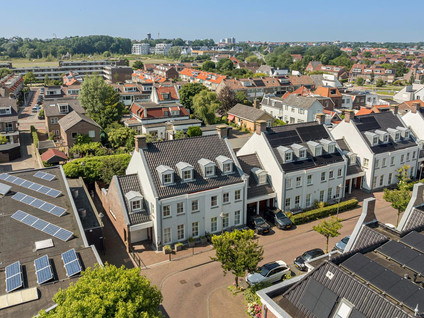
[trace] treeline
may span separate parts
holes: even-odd
[[[82,36],[68,37],[61,39],[34,39],[14,37],[9,39],[5,38],[0,38],[0,56],[12,58],[44,58],[50,56],[59,58],[68,52],[71,54],[82,54],[86,55],[93,54],[102,54],[107,51],[113,54],[127,54],[131,53],[132,44],[130,39],[100,35],[92,35],[90,36]]]
[[[365,47],[374,48],[385,48],[390,49],[405,48],[409,48],[417,46],[417,48],[423,48],[424,46],[424,42],[387,42],[383,43],[379,42],[349,42],[347,43],[342,43],[339,45],[355,48],[361,48]]]
[[[170,43],[174,46],[187,46],[187,45],[186,41],[180,38],[176,38],[178,39],[153,39],[149,40],[145,39],[141,41],[135,42],[133,43],[149,43],[151,47],[157,45],[155,44],[164,43]],[[195,47],[199,47],[206,46],[210,47],[211,46],[215,46],[215,42],[213,39],[209,39],[201,40],[197,39],[195,40],[190,42],[190,46]]]

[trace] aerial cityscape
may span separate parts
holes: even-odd
[[[393,1],[342,3],[331,0],[320,6],[316,2],[292,3],[271,0],[255,4],[245,1],[205,3],[191,0],[159,5],[155,2],[129,1],[118,5],[112,1],[64,4],[48,0],[40,4],[24,0],[18,12],[14,3],[3,4],[5,15],[0,21],[0,278],[0,317],[150,317],[359,318],[424,317],[424,41],[421,20],[408,12],[400,24],[399,3]],[[415,0],[408,4],[412,11],[423,12],[424,3]]]

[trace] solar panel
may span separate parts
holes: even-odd
[[[8,293],[19,288],[23,286],[22,272],[22,268],[20,262],[18,261],[14,263],[7,266],[6,267],[6,292]]]
[[[61,254],[63,255],[61,255],[65,268],[68,277],[70,277],[77,274],[81,272],[82,269],[75,251],[75,249],[72,249],[68,251]]]
[[[34,260],[34,264],[36,269],[36,271],[46,267],[50,265],[49,263],[48,256],[49,255],[45,255],[41,257]]]
[[[424,235],[421,234],[415,231],[412,231],[401,239],[401,242],[416,249],[421,252],[424,253]]]
[[[55,237],[63,241],[67,241],[73,236],[72,232],[57,226],[20,210],[17,210],[11,217],[16,220],[20,222],[30,226],[40,231]]]
[[[39,171],[35,173],[34,176],[35,177],[39,178],[44,180],[51,181],[55,179],[55,175],[47,173],[40,171]]]
[[[50,280],[53,278],[53,273],[49,262],[48,255],[44,255],[44,256],[34,260],[34,264],[37,278],[37,284],[41,284]]]
[[[22,178],[13,176],[5,173],[1,174],[0,175],[0,180],[4,180],[21,186],[34,191],[53,197],[57,197],[61,195],[61,191],[33,182],[26,180]],[[53,180],[52,177],[55,178],[55,176],[51,174],[48,174],[44,173],[44,178],[41,179],[49,181]]]
[[[33,197],[20,192],[18,192],[11,198],[18,201],[39,209],[59,217],[63,216],[66,212],[66,209],[52,204],[42,200]]]
[[[407,267],[416,272],[420,274],[424,275],[424,254],[416,250],[410,248],[410,247],[398,242],[394,241],[390,241],[378,248],[377,251],[389,257],[401,265]]]
[[[29,189],[36,191],[38,191],[42,186],[36,183],[32,183],[29,187]]]
[[[325,318],[329,317],[332,310],[335,304],[337,299],[337,295],[332,291],[317,281],[313,278],[310,278],[305,291],[301,299],[301,303],[318,318]]]
[[[5,173],[1,173],[3,174],[0,174],[0,180],[6,180],[6,179],[8,176],[9,175]]]

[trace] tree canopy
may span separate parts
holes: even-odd
[[[192,126],[188,128],[187,132],[187,136],[189,137],[202,136],[202,131],[200,127],[196,126]]]
[[[212,238],[212,242],[216,255],[212,259],[220,262],[225,276],[230,271],[235,277],[236,286],[238,286],[238,278],[243,277],[246,273],[246,271],[251,272],[255,271],[259,262],[263,259],[263,247],[258,245],[258,244],[254,239],[254,230],[242,230],[244,231],[235,230],[232,232],[225,232],[220,235],[214,235]]]
[[[5,144],[9,141],[8,140],[7,137],[6,137],[1,134],[0,135],[0,145]]]
[[[184,85],[183,85],[181,89],[179,90],[180,100],[181,104],[188,109],[191,110],[193,105],[193,97],[200,92],[207,89],[205,86],[199,83],[188,83]]]
[[[212,72],[216,70],[216,66],[214,62],[210,61],[205,61],[202,65],[202,69],[203,71]]]
[[[143,63],[141,60],[137,60],[133,63],[132,68],[135,70],[139,69],[143,69],[144,68],[144,64]]]
[[[218,99],[221,105],[220,104],[219,113],[224,114],[234,106],[237,104],[237,100],[236,95],[233,90],[232,90],[227,86],[220,90],[220,91],[218,95]]]
[[[79,280],[64,290],[60,289],[58,293],[53,297],[53,301],[59,306],[47,313],[44,310],[40,312],[40,318],[51,317],[99,317],[97,318],[117,317],[126,318],[139,317],[148,318],[161,317],[159,306],[163,299],[161,293],[156,286],[152,286],[145,276],[140,276],[140,268],[127,269],[123,266],[118,268],[113,265],[106,264],[105,268],[98,265],[96,265],[94,269],[88,268],[83,272]]]
[[[89,76],[84,79],[78,98],[82,106],[86,111],[89,117],[90,117],[99,124],[103,129],[113,122],[118,121],[122,118],[122,114],[125,106],[119,101],[119,95],[114,91],[113,87],[107,84],[102,77],[96,76]]]
[[[340,235],[341,234],[337,231],[342,228],[341,220],[335,217],[332,217],[327,220],[324,220],[317,225],[313,226],[313,230],[324,236],[326,239],[326,253],[328,253],[328,249],[329,239],[331,237],[336,237]]]
[[[220,108],[220,104],[217,98],[217,93],[205,90],[202,90],[201,92],[194,96],[192,109],[195,116],[204,121],[205,124],[215,124],[215,113]]]
[[[135,141],[133,137],[137,134],[135,130],[121,125],[116,122],[108,126],[105,130],[110,146],[116,149],[120,147],[125,147],[129,150],[133,149]]]

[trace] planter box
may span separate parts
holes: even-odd
[[[206,244],[207,242],[207,238],[206,237],[202,237],[201,239],[200,237],[200,241],[202,244]]]
[[[191,248],[195,246],[195,241],[188,241],[188,246]]]
[[[181,251],[183,249],[183,245],[175,245],[175,247],[174,247],[176,252]]]
[[[163,249],[163,253],[166,254],[171,254],[172,252],[172,250],[170,249]]]

